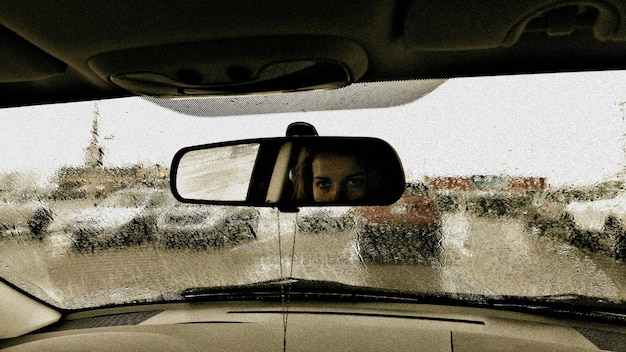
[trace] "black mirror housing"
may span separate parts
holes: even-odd
[[[291,137],[253,139],[194,146],[181,149],[174,157],[171,169],[171,188],[174,195],[181,202],[203,204],[272,207],[291,209],[306,206],[390,205],[400,198],[405,188],[404,170],[396,152],[388,143],[378,138],[360,137],[338,137],[297,136]]]

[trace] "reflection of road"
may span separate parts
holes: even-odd
[[[250,180],[250,176],[256,159],[256,148],[243,152],[235,147],[221,147],[216,149],[193,151],[188,153],[181,159],[177,179],[177,189],[184,198],[199,199],[224,200],[245,200]]]

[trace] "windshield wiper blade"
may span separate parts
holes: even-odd
[[[299,279],[290,277],[243,285],[225,286],[187,289],[182,293],[183,299],[191,301],[256,300],[316,300],[331,301],[409,303],[445,305],[498,309],[544,315],[581,317],[619,323],[626,323],[626,305],[623,301],[606,299],[575,294],[563,294],[532,297],[518,296],[488,296],[476,294],[452,293],[418,293],[387,289],[358,286],[329,281]]]
[[[382,289],[350,285],[332,281],[297,279],[299,278],[287,278],[277,279],[246,285],[224,286],[200,288],[191,288],[183,291],[182,295],[185,300],[257,300],[282,299],[288,296],[290,300],[307,299],[366,301],[383,301],[423,303],[424,299],[432,296]]]
[[[626,324],[626,302],[622,300],[595,297],[571,293],[560,294],[529,297],[507,296],[496,299],[489,299],[489,303],[492,308],[539,314],[545,314],[555,316],[562,316],[566,315],[571,317],[598,320],[613,323]]]
[[[282,287],[289,284],[292,280],[288,278],[283,278],[242,285],[207,287],[190,288],[183,291],[182,295],[185,300],[228,300],[245,299],[254,296],[258,299],[275,296],[280,296],[283,291]]]
[[[351,285],[333,281],[301,279],[290,277],[242,285],[193,288],[188,289],[182,292],[182,297],[186,300],[208,301],[217,300],[272,300],[288,298],[290,300],[310,300],[366,302],[386,302],[476,306],[490,306],[489,298],[479,294],[447,293],[420,293],[374,287]]]
[[[560,307],[575,307],[578,309],[584,308],[588,310],[599,309],[606,309],[626,312],[625,302],[622,300],[614,300],[572,293],[537,296],[529,297],[507,296],[493,301],[493,305],[517,305],[540,309],[546,307],[552,309]]]

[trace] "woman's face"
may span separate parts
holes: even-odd
[[[313,181],[313,197],[315,202],[341,202],[354,201],[362,198],[366,196],[366,175],[363,169],[358,163],[354,156],[347,154],[342,154],[326,152],[315,156],[312,163]]]

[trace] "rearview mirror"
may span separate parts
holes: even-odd
[[[287,209],[303,206],[354,205],[388,205],[398,200],[404,191],[405,183],[403,168],[395,150],[383,140],[374,138],[298,136],[237,141],[189,147],[180,150],[174,157],[171,169],[171,186],[173,194],[178,200],[189,203],[262,206],[277,207]]]

